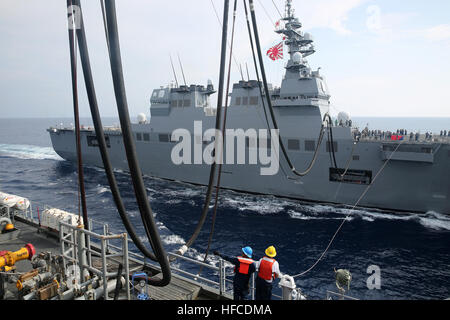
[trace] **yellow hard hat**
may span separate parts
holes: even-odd
[[[268,247],[265,251],[265,253],[268,257],[273,258],[277,255],[276,250],[274,246],[272,246]]]
[[[14,229],[14,225],[12,224],[6,224],[5,229],[6,231],[10,231]]]

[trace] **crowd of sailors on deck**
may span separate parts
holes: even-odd
[[[409,139],[409,141],[420,141],[418,140],[432,141],[435,136],[434,136],[432,132],[426,132],[423,136],[418,132],[409,132],[405,129],[399,129],[395,132],[388,131],[374,130],[369,130],[367,126],[365,129],[361,131],[357,128],[353,131],[353,138],[356,140],[364,139],[373,140],[398,140],[398,138],[396,137],[400,137],[404,140]],[[440,134],[440,138],[450,137],[450,131],[445,130],[441,130]],[[395,136],[397,139],[393,139]]]

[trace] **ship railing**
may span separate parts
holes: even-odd
[[[209,271],[208,278],[198,273],[191,272],[177,266],[172,261],[171,266],[171,270],[178,274],[183,276],[194,282],[199,284],[203,283],[218,290],[219,295],[228,295],[230,298],[233,294],[233,282],[234,270],[233,266],[226,264],[224,260],[219,258],[218,267],[189,257],[170,252],[168,252],[169,258],[178,259],[186,262],[189,267],[193,267],[204,268]],[[130,260],[144,266],[150,266],[155,269],[160,270],[159,266],[154,263],[140,254],[129,250],[128,254],[130,258]],[[90,230],[94,231],[101,232],[105,235],[111,234],[112,229],[108,224],[89,219]],[[253,273],[250,281],[249,292],[251,300],[255,300],[256,285],[255,287],[256,274]],[[120,250],[120,247],[110,242],[110,240],[106,240],[105,245],[108,250]],[[282,296],[274,293],[272,295],[273,298],[283,300]],[[129,237],[128,240],[134,246],[132,241]]]
[[[348,296],[343,293],[339,293],[327,290],[326,300],[333,300],[333,296],[334,298],[338,298],[340,300],[359,300],[359,299],[349,296]]]
[[[193,258],[177,254],[172,252],[168,252],[169,261],[171,261],[171,269],[174,273],[184,277],[184,278],[201,286],[203,285],[208,286],[208,289],[216,289],[218,295],[232,297],[232,285],[229,285],[232,281],[233,272],[231,267],[225,264],[224,260],[219,258],[218,267]],[[161,271],[159,265],[139,253],[128,250],[128,255],[130,262],[135,262],[139,269],[149,267]],[[111,227],[108,224],[89,219],[89,226],[91,231],[103,233],[105,236],[114,234]],[[121,251],[121,246],[116,245],[112,239],[105,239],[105,247],[106,251]],[[188,266],[193,269],[199,268],[196,270],[204,269],[203,273],[186,270]],[[180,260],[186,263],[186,268],[179,266],[175,262]],[[131,244],[131,248],[135,246],[129,237],[128,240]],[[138,271],[131,268],[131,272]]]
[[[127,298],[130,301],[130,285],[128,276],[130,272],[129,263],[128,238],[127,233],[115,234],[100,234],[60,221],[59,228],[59,234],[62,257],[64,261],[65,274],[72,273],[74,277],[79,277],[79,283],[85,283],[87,270],[102,280],[103,293],[102,295],[105,300],[109,300],[109,294],[111,290],[108,282],[109,280],[118,279],[115,281],[121,281],[121,277],[115,272],[108,271],[108,266],[115,264],[122,264],[125,281],[125,287]],[[121,242],[121,247],[113,251],[108,248],[108,241],[117,240]],[[101,263],[99,268],[93,262],[93,256],[96,257],[100,256]],[[100,250],[90,244],[95,242],[100,242]],[[67,268],[70,264],[73,266],[71,271]]]

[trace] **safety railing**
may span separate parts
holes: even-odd
[[[129,264],[128,237],[126,233],[116,234],[100,234],[75,226],[60,221],[60,228],[59,232],[61,249],[61,253],[64,260],[64,269],[70,263],[79,268],[79,283],[83,283],[86,281],[85,276],[87,270],[102,279],[103,291],[103,296],[105,300],[109,300],[108,278],[117,278],[117,281],[121,281],[116,272],[108,272],[108,263],[118,263],[121,258],[124,271],[125,284],[127,299],[130,300],[129,279],[128,275],[130,271]],[[119,240],[122,245],[118,251],[110,251],[108,243],[112,240]],[[93,255],[100,256],[101,264],[100,268],[94,266],[92,259]],[[100,243],[100,250],[96,250],[90,243],[95,242]]]
[[[218,266],[214,266],[210,264],[185,256],[170,252],[167,252],[170,261],[181,260],[187,263],[191,267],[204,268],[214,274],[210,277],[202,276],[201,274],[188,271],[184,268],[178,267],[171,261],[171,271],[199,284],[205,284],[210,287],[218,289],[219,295],[227,295],[231,297],[233,294],[233,285],[232,287],[234,273],[233,268],[225,264],[224,260],[219,257]],[[160,268],[157,264],[140,254],[130,250],[128,254],[130,260],[144,266],[150,266],[156,270],[160,270]],[[91,230],[103,230],[105,235],[111,234],[113,229],[107,224],[90,219],[89,218],[90,223],[89,225]],[[256,274],[252,274],[250,281],[249,294],[251,300],[255,300],[256,285],[255,287]],[[106,249],[117,251],[121,248],[106,240],[105,245]],[[282,300],[282,296],[275,293],[273,293],[272,298]],[[131,239],[127,240],[132,243]],[[276,290],[275,285],[273,290]]]
[[[339,293],[327,290],[326,300],[332,300],[333,298],[334,297],[339,299],[340,300],[359,300],[359,299],[349,296],[346,295],[342,293]]]

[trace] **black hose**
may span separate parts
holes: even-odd
[[[247,7],[246,0],[243,0],[244,7],[249,38],[252,54],[254,65],[256,75],[258,84],[258,86],[261,98],[262,106],[266,123],[266,124],[270,137],[272,137],[271,127],[270,126],[267,113],[266,108],[262,86],[260,79],[257,60],[256,58],[252,35],[250,23],[248,15],[248,11]],[[282,171],[285,176],[288,177],[288,175],[283,167],[283,166],[280,160],[278,160]]]
[[[120,193],[114,174],[107,149],[102,122],[99,112],[94,83],[91,69],[84,25],[80,0],[73,0],[73,3],[79,6],[80,12],[80,27],[77,31],[77,36],[79,44],[80,55],[87,94],[96,135],[103,164],[114,201],[121,219],[125,227],[133,242],[143,255],[152,260],[157,261],[155,255],[146,248],[137,234],[129,218],[122,200]]]
[[[221,125],[221,115],[223,99],[223,95],[225,72],[225,65],[227,45],[228,14],[229,8],[229,0],[224,0],[224,7],[223,28],[222,33],[221,56],[218,93],[216,118],[215,129],[220,131]],[[211,200],[212,192],[215,177],[216,167],[217,165],[216,160],[211,164],[210,174],[207,191],[205,202],[202,210],[202,214],[194,232],[190,239],[186,242],[185,247],[188,248],[194,243],[198,236],[201,230],[206,219],[207,214],[209,210],[209,205]],[[179,253],[183,254],[184,252],[180,248]],[[217,156],[217,149],[215,153]]]
[[[261,48],[259,37],[257,24],[253,0],[249,0],[250,8],[251,15],[256,46],[257,51],[258,55],[262,78],[267,101],[273,125],[276,130],[280,130],[279,129],[275,116],[272,104],[270,97],[264,65]],[[288,155],[282,139],[281,135],[279,135],[279,143],[283,154],[292,172],[297,176],[303,177],[309,173],[313,166],[317,158],[318,150],[323,138],[324,126],[322,125],[318,143],[313,160],[310,165],[308,169],[304,172],[298,172],[293,165]]]
[[[155,223],[150,205],[148,201],[147,195],[137,156],[136,149],[131,128],[126,95],[123,75],[116,13],[115,0],[108,0],[105,7],[107,22],[110,50],[110,58],[113,82],[119,116],[127,159],[135,193],[141,216],[146,233],[151,243],[157,259],[161,266],[162,276],[162,280],[149,280],[149,284],[155,286],[164,286],[170,283],[171,277],[171,271],[167,255],[163,246]]]
[[[225,135],[226,130],[227,116],[228,104],[229,90],[231,74],[231,67],[233,54],[234,36],[236,16],[237,6],[237,0],[234,0],[232,31],[230,48],[230,52],[228,70],[227,83],[225,99],[224,115],[223,119],[222,130],[223,143],[222,145],[221,156],[223,156],[223,146],[225,145],[226,133]],[[216,190],[214,207],[213,211],[211,227],[207,248],[205,253],[204,262],[205,263],[207,259],[212,241],[214,233],[216,219],[218,206],[218,201],[219,197],[221,180],[222,170],[222,163],[219,164],[217,183],[216,184]],[[201,266],[199,274],[202,272],[203,266]],[[216,152],[217,155],[217,149]]]
[[[75,23],[72,26],[73,29],[68,30],[69,35],[70,53],[71,66],[72,82],[73,104],[74,116],[75,130],[76,144],[77,160],[78,182],[79,205],[81,203],[84,225],[86,229],[89,229],[86,200],[84,181],[83,166],[81,148],[80,128],[79,113],[77,77],[77,68],[76,43],[76,39],[74,35],[74,31],[77,27],[76,22],[77,22],[75,17],[73,17]],[[72,7],[72,0],[67,0],[67,8]],[[71,11],[72,16],[75,14]]]

